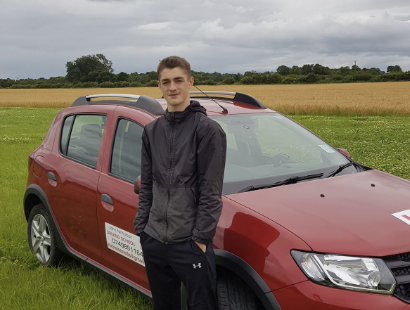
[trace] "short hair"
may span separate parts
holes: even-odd
[[[160,72],[161,72],[165,69],[172,69],[178,67],[185,71],[189,79],[191,76],[191,67],[189,62],[183,58],[178,56],[169,56],[169,57],[162,59],[159,64],[157,68],[157,75],[158,81],[160,78]]]

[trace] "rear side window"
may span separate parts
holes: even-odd
[[[65,119],[62,131],[61,138],[61,142],[60,147],[61,151],[63,154],[67,154],[68,139],[72,125],[74,119],[74,115],[70,116]]]
[[[106,115],[77,115],[66,118],[63,127],[61,139],[61,152],[68,157],[81,162],[95,168],[97,161],[106,119]]]
[[[132,121],[125,119],[121,119],[118,123],[114,141],[111,163],[110,172],[113,175],[129,181],[134,182],[141,173],[141,152],[143,127]]]

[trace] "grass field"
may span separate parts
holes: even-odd
[[[334,115],[357,116],[384,116],[388,115],[405,116],[410,116],[410,82],[386,82],[382,83],[323,84],[301,85],[258,85],[250,86],[244,85],[200,86],[201,90],[228,91],[234,92],[239,91],[255,96],[267,106],[282,113],[296,115]],[[0,106],[31,107],[68,107],[77,97],[89,94],[108,93],[125,93],[145,95],[159,98],[161,94],[157,87],[144,87],[146,88],[88,89],[24,89],[20,90],[12,89],[0,89]]]
[[[0,265],[0,309],[31,309],[35,310],[54,309],[138,309],[142,310],[151,309],[151,302],[139,294],[83,264],[70,262],[59,268],[43,268],[30,252],[27,242],[27,225],[23,212],[22,201],[26,185],[28,156],[41,142],[54,117],[61,108],[32,108],[0,107]],[[401,116],[329,116],[295,115],[293,118],[318,134],[334,146],[348,149],[354,159],[364,164],[410,180],[410,118]],[[89,90],[77,90],[75,97],[89,92]],[[5,90],[0,90],[0,98],[4,100],[3,95]],[[104,91],[98,88],[98,92]]]

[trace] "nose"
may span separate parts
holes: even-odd
[[[170,84],[170,90],[176,90],[177,88],[176,87],[176,83],[173,81],[171,81]]]

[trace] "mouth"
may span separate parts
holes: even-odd
[[[169,97],[174,98],[175,98],[180,94],[169,94]]]

